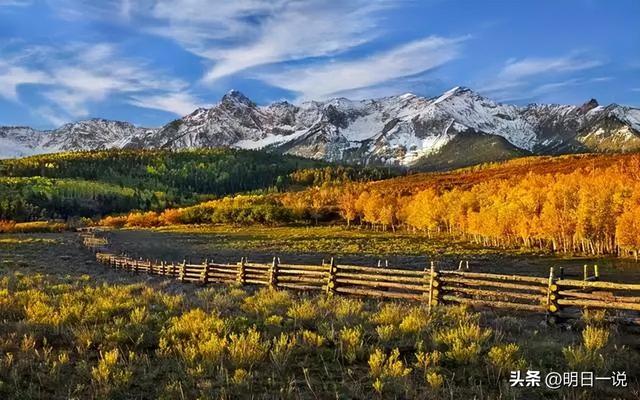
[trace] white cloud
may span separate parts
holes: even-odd
[[[39,107],[35,110],[35,114],[45,119],[55,126],[60,126],[68,122],[68,119],[62,116],[52,108],[48,106]]]
[[[190,93],[188,83],[169,76],[151,67],[141,60],[122,57],[113,45],[101,43],[97,44],[75,44],[54,48],[25,48],[19,53],[0,63],[0,96],[14,100],[18,99],[17,87],[24,84],[38,84],[39,93],[48,100],[48,105],[39,107],[44,111],[39,114],[56,123],[63,118],[70,119],[82,118],[89,115],[90,107],[106,100],[111,96],[119,96],[124,101],[137,106],[167,111],[181,115],[185,114],[188,106],[195,110],[198,100]]]
[[[81,45],[71,49],[75,52],[70,57],[73,62],[64,61],[53,66],[52,73],[55,81],[61,88],[49,91],[46,95],[73,116],[78,117],[88,115],[87,104],[102,101],[112,94],[150,94],[172,96],[178,91],[187,91],[187,84],[181,80],[165,77],[142,62],[134,60],[121,59],[113,46],[106,44],[87,46]],[[151,108],[157,108],[172,112],[176,109],[168,109],[161,107],[161,103],[156,102],[157,106]]]
[[[509,80],[516,80],[524,78],[548,73],[569,72],[584,70],[593,68],[602,65],[602,61],[572,56],[554,58],[527,58],[519,60],[509,60],[499,75],[502,79]]]
[[[371,14],[380,6],[375,3],[350,2],[336,3],[329,7],[313,2],[291,2],[276,14],[270,16],[259,26],[256,38],[240,45],[225,49],[211,49],[204,54],[216,63],[204,77],[204,81],[212,81],[240,71],[261,65],[303,59],[311,57],[322,57],[338,54],[368,41],[376,35],[374,19]]]
[[[257,76],[269,84],[297,92],[301,95],[301,99],[322,98],[349,91],[375,86],[387,81],[421,73],[440,66],[458,57],[461,44],[466,38],[447,38],[433,36],[405,44],[377,54],[355,60],[313,65],[296,69],[289,69],[276,73],[265,73]]]
[[[531,91],[531,95],[538,95],[555,92],[561,89],[568,87],[574,86],[582,83],[583,81],[576,79],[569,79],[569,80],[547,83],[538,86]]]
[[[590,79],[575,78],[562,81],[547,83],[538,86],[531,90],[531,95],[536,96],[545,94],[554,93],[566,88],[580,86],[595,83],[607,82],[612,80],[614,78],[607,76],[600,76],[602,77],[588,78]]]
[[[36,70],[25,67],[12,65],[5,61],[0,60],[0,96],[13,101],[18,101],[18,89],[21,85],[30,84],[42,84],[47,83],[48,77],[46,74]]]
[[[99,18],[111,20],[129,21],[138,29],[174,40],[185,49],[206,60],[208,69],[202,80],[209,83],[244,70],[268,64],[330,56],[345,52],[385,33],[384,27],[380,24],[381,10],[399,6],[404,1],[378,0],[273,0],[269,1],[257,0],[212,1],[208,0],[108,0],[97,2],[86,0],[49,0],[62,15],[71,18]]]
[[[144,108],[164,110],[183,116],[192,112],[199,107],[203,107],[207,105],[198,104],[198,100],[188,93],[181,92],[179,93],[173,93],[157,95],[147,95],[133,96],[130,103],[133,105]]]
[[[571,78],[573,73],[593,69],[604,64],[602,60],[586,57],[577,53],[572,53],[566,56],[554,57],[533,57],[507,60],[503,68],[494,76],[490,78],[478,87],[478,91],[486,93],[499,100],[512,100],[531,99],[535,96],[559,90],[566,87],[591,82],[598,82],[598,79],[605,80],[610,77],[602,77],[586,80],[582,78]],[[566,77],[561,81],[557,81],[558,77]]]
[[[611,76],[600,76],[602,77],[598,77],[592,78],[588,81],[593,82],[605,82],[612,81],[614,78]]]
[[[298,92],[304,97],[321,96],[358,89],[360,93],[373,92],[391,94],[395,84],[383,89],[381,83],[421,72],[444,64],[458,55],[460,39],[448,39],[435,36],[411,42],[372,56],[359,56],[354,60],[351,51],[386,34],[384,20],[389,14],[382,11],[399,6],[405,1],[377,0],[245,0],[225,1],[195,0],[107,0],[100,2],[85,0],[47,0],[67,17],[106,19],[130,24],[137,29],[174,40],[185,49],[203,59],[206,70],[199,83],[214,85],[222,78],[241,73],[246,77],[256,77],[269,83]],[[151,96],[144,96],[150,100],[146,104],[168,104]],[[276,66],[285,72],[277,74],[269,72]]]

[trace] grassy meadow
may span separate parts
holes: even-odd
[[[213,285],[205,288],[151,276],[127,274],[96,264],[73,233],[3,235],[0,244],[0,397],[10,399],[61,399],[71,398],[120,399],[143,398],[180,399],[211,398],[341,398],[413,398],[436,399],[558,398],[577,399],[632,398],[639,389],[637,378],[640,359],[638,335],[630,334],[623,326],[609,325],[600,313],[588,313],[583,320],[557,325],[546,325],[544,317],[443,306],[429,313],[421,303],[368,300],[339,296],[313,295],[248,287]],[[518,369],[549,371],[590,370],[607,377],[614,370],[627,371],[630,387],[616,389],[602,382],[592,388],[552,391],[542,388],[509,388],[509,371]]]

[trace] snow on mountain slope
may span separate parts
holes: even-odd
[[[44,152],[40,143],[43,141],[45,133],[28,127],[9,127],[0,127],[0,158],[4,158],[23,157]]]
[[[38,131],[27,127],[0,127],[0,158],[6,158],[21,157],[30,155],[63,151],[71,151],[116,148],[126,147],[133,141],[142,136],[155,133],[155,129],[140,128],[126,122],[114,121],[102,119],[91,119],[67,124],[53,130]]]
[[[519,110],[516,106],[499,104],[493,101],[480,96],[467,88],[456,87],[436,99],[428,108],[431,118],[452,119],[461,124],[478,131],[489,132],[503,137],[516,146],[531,151],[536,142],[536,134],[535,129],[530,122],[518,117]]]
[[[199,109],[158,129],[139,128],[127,123],[95,119],[66,125],[55,130],[42,132],[21,128],[0,128],[0,156],[17,156],[42,152],[119,147],[176,149],[225,146],[248,149],[259,149],[320,159],[359,163],[386,163],[410,166],[430,157],[441,160],[445,155],[458,157],[466,151],[475,151],[477,156],[468,158],[477,162],[479,153],[490,162],[492,156],[503,158],[510,154],[519,155],[529,152],[539,154],[554,154],[582,151],[625,151],[640,150],[640,110],[614,104],[602,107],[593,99],[580,106],[535,104],[519,106],[498,103],[463,87],[456,87],[438,96],[429,99],[409,93],[378,99],[356,101],[340,98],[323,101],[311,101],[296,105],[281,101],[267,106],[259,106],[238,91],[230,91],[213,107]],[[492,151],[482,146],[498,146],[499,150]],[[455,146],[469,146],[458,151]]]

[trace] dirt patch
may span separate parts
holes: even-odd
[[[54,276],[59,278],[88,279],[95,284],[119,284],[142,283],[151,287],[175,294],[193,291],[193,285],[185,285],[159,277],[116,271],[96,262],[94,254],[82,245],[81,239],[76,233],[68,232],[56,233],[6,234],[0,235],[0,275],[6,274],[19,273],[26,275],[39,274]]]

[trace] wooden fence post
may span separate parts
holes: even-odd
[[[184,259],[183,262],[180,267],[179,276],[179,280],[184,283],[186,271],[186,259]]]
[[[439,305],[440,293],[439,286],[440,288],[439,276],[437,270],[435,266],[435,262],[431,261],[430,271],[429,286],[429,298],[428,311],[431,312],[432,307]]]
[[[326,290],[327,294],[331,295],[335,294],[335,289],[337,284],[336,280],[337,266],[335,263],[334,258],[332,257],[329,264],[329,268],[327,278],[327,283]]]
[[[423,295],[428,305],[431,303],[431,269],[425,266],[423,270],[424,274],[424,280],[423,284],[424,288],[424,292]]]
[[[271,267],[269,270],[269,283],[272,288],[277,288],[278,261],[277,257],[274,257],[272,262]]]
[[[599,268],[597,264],[595,264],[594,267],[594,277],[596,278],[594,278],[597,282],[599,279]]]
[[[175,263],[173,260],[171,263],[170,272],[170,276],[174,276],[176,272]]]
[[[241,259],[239,263],[238,264],[238,270],[236,280],[240,285],[244,285],[246,282],[246,259],[245,257],[241,257]]]
[[[137,273],[139,272],[138,261],[136,258],[134,261],[134,272]]]
[[[208,283],[209,263],[207,258],[204,261],[203,268],[201,272],[200,279],[201,284],[205,285],[206,284]]]
[[[550,271],[549,276],[547,292],[547,298],[546,302],[548,315],[553,314],[559,311],[559,307],[557,302],[559,295],[558,291],[558,287],[556,283],[556,278],[554,274],[554,268],[550,266]]]

